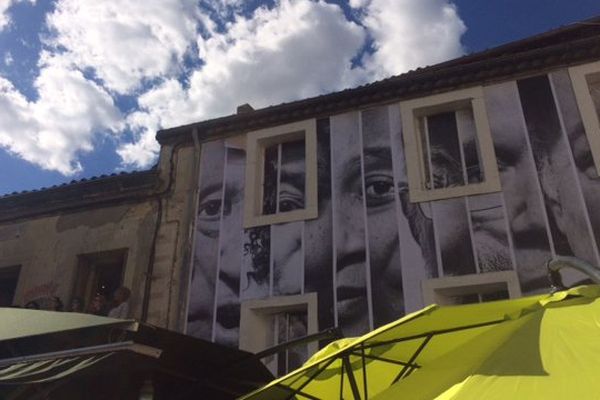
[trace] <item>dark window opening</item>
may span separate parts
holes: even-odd
[[[304,138],[271,145],[264,148],[263,183],[262,214],[267,215],[276,214],[305,209],[306,183],[306,165],[305,140]]]
[[[82,300],[83,304],[83,309],[92,312],[90,306],[94,298],[103,297],[105,303],[102,308],[103,309],[93,313],[106,314],[109,308],[109,304],[116,289],[123,285],[123,277],[127,254],[127,249],[121,249],[110,251],[79,255],[78,269],[72,298],[78,298]]]
[[[9,267],[0,268],[0,307],[9,307],[13,305],[14,298],[19,276],[20,272],[20,266],[11,266]]]
[[[462,108],[458,110],[428,115],[418,119],[418,128],[421,132],[420,137],[423,154],[423,167],[426,189],[438,189],[459,186],[463,186],[474,183],[480,183],[484,181],[481,165],[480,154],[473,112],[471,108]]]
[[[456,304],[467,304],[487,302],[492,301],[509,299],[509,294],[508,290],[499,290],[499,291],[483,293],[473,293],[462,296],[456,296]]]

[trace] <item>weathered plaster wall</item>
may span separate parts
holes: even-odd
[[[152,281],[149,299],[149,307],[147,322],[159,326],[163,326],[173,330],[182,331],[184,328],[190,276],[190,262],[192,226],[196,198],[197,166],[199,153],[193,145],[189,144],[185,146],[162,146],[160,155],[159,168],[162,172],[161,180],[166,183],[165,193],[160,196],[161,202],[161,222],[157,237],[152,274]],[[171,163],[174,169],[171,177],[168,173],[171,170]],[[167,182],[172,182],[170,189]]]
[[[0,225],[0,268],[15,265],[22,265],[14,301],[15,304],[22,305],[35,298],[45,296],[59,296],[66,305],[70,300],[78,264],[78,255],[117,249],[127,248],[128,252],[124,275],[124,284],[132,289],[132,297],[131,301],[133,316],[138,317],[141,311],[141,297],[143,293],[143,279],[148,263],[155,222],[156,207],[149,201],[136,204],[129,204],[85,210],[53,216],[49,216]]]
[[[62,211],[50,216],[23,218],[13,221],[0,223],[0,268],[19,265],[21,269],[14,300],[15,304],[22,305],[31,300],[41,297],[58,296],[67,305],[71,299],[78,267],[78,255],[128,248],[123,284],[132,289],[131,309],[133,317],[155,325],[181,331],[184,329],[190,277],[190,261],[193,214],[197,197],[196,188],[199,152],[191,142],[183,145],[162,146],[158,167],[160,184],[142,197],[115,205],[107,206],[92,205],[75,212]],[[144,312],[144,295],[148,295],[147,308]],[[157,218],[161,219],[157,232]]]

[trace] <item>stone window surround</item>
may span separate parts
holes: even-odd
[[[302,121],[250,132],[246,136],[246,157],[244,217],[244,228],[318,218],[317,185],[317,156],[316,119]],[[296,210],[267,215],[262,215],[262,209],[264,169],[264,158],[265,148],[272,145],[282,143],[300,138],[305,137],[305,171],[306,175],[305,198],[305,208],[301,210]]]
[[[420,202],[502,191],[501,187],[496,159],[487,115],[484,102],[482,86],[434,95],[400,102],[403,135],[409,191],[409,198],[411,202]],[[477,138],[484,177],[484,181],[480,183],[472,183],[467,185],[435,189],[429,189],[425,188],[422,150],[418,125],[418,119],[425,116],[443,112],[453,111],[464,107],[469,105],[473,112]]]
[[[511,270],[506,271],[499,271],[476,274],[472,274],[457,276],[450,276],[425,280],[421,282],[424,303],[425,305],[434,304],[446,305],[453,304],[449,301],[449,297],[473,294],[477,293],[480,294],[490,293],[504,289],[508,290],[510,299],[522,297],[517,271]]]
[[[272,343],[268,343],[269,333],[273,326],[271,322],[274,315],[287,312],[302,311],[307,311],[307,335],[318,333],[318,312],[317,293],[305,293],[307,294],[284,296],[277,296],[264,299],[249,300],[241,302],[240,331],[239,349],[256,353],[272,346]],[[307,344],[309,356],[315,353],[318,349],[318,343],[312,342]]]

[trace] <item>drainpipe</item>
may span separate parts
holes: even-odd
[[[142,310],[141,321],[146,323],[148,317],[151,286],[152,282],[157,240],[162,218],[163,210],[162,197],[171,191],[174,181],[175,170],[174,157],[177,150],[183,143],[183,140],[173,145],[169,158],[169,178],[166,186],[164,190],[155,194],[154,197],[157,202],[157,216],[150,250],[150,254],[145,277],[144,288],[144,292],[142,302]]]
[[[547,266],[549,279],[552,285],[553,291],[566,289],[565,285],[562,283],[562,279],[559,271],[566,266],[577,270],[587,275],[595,284],[600,284],[600,268],[576,257],[564,256],[557,256],[548,262]]]

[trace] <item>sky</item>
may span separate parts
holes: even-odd
[[[345,89],[526,37],[600,14],[599,0],[295,0],[0,0],[0,194],[37,189],[97,175],[146,169],[156,163],[159,146],[155,140],[157,130],[232,114],[240,104],[248,103],[257,108]]]

